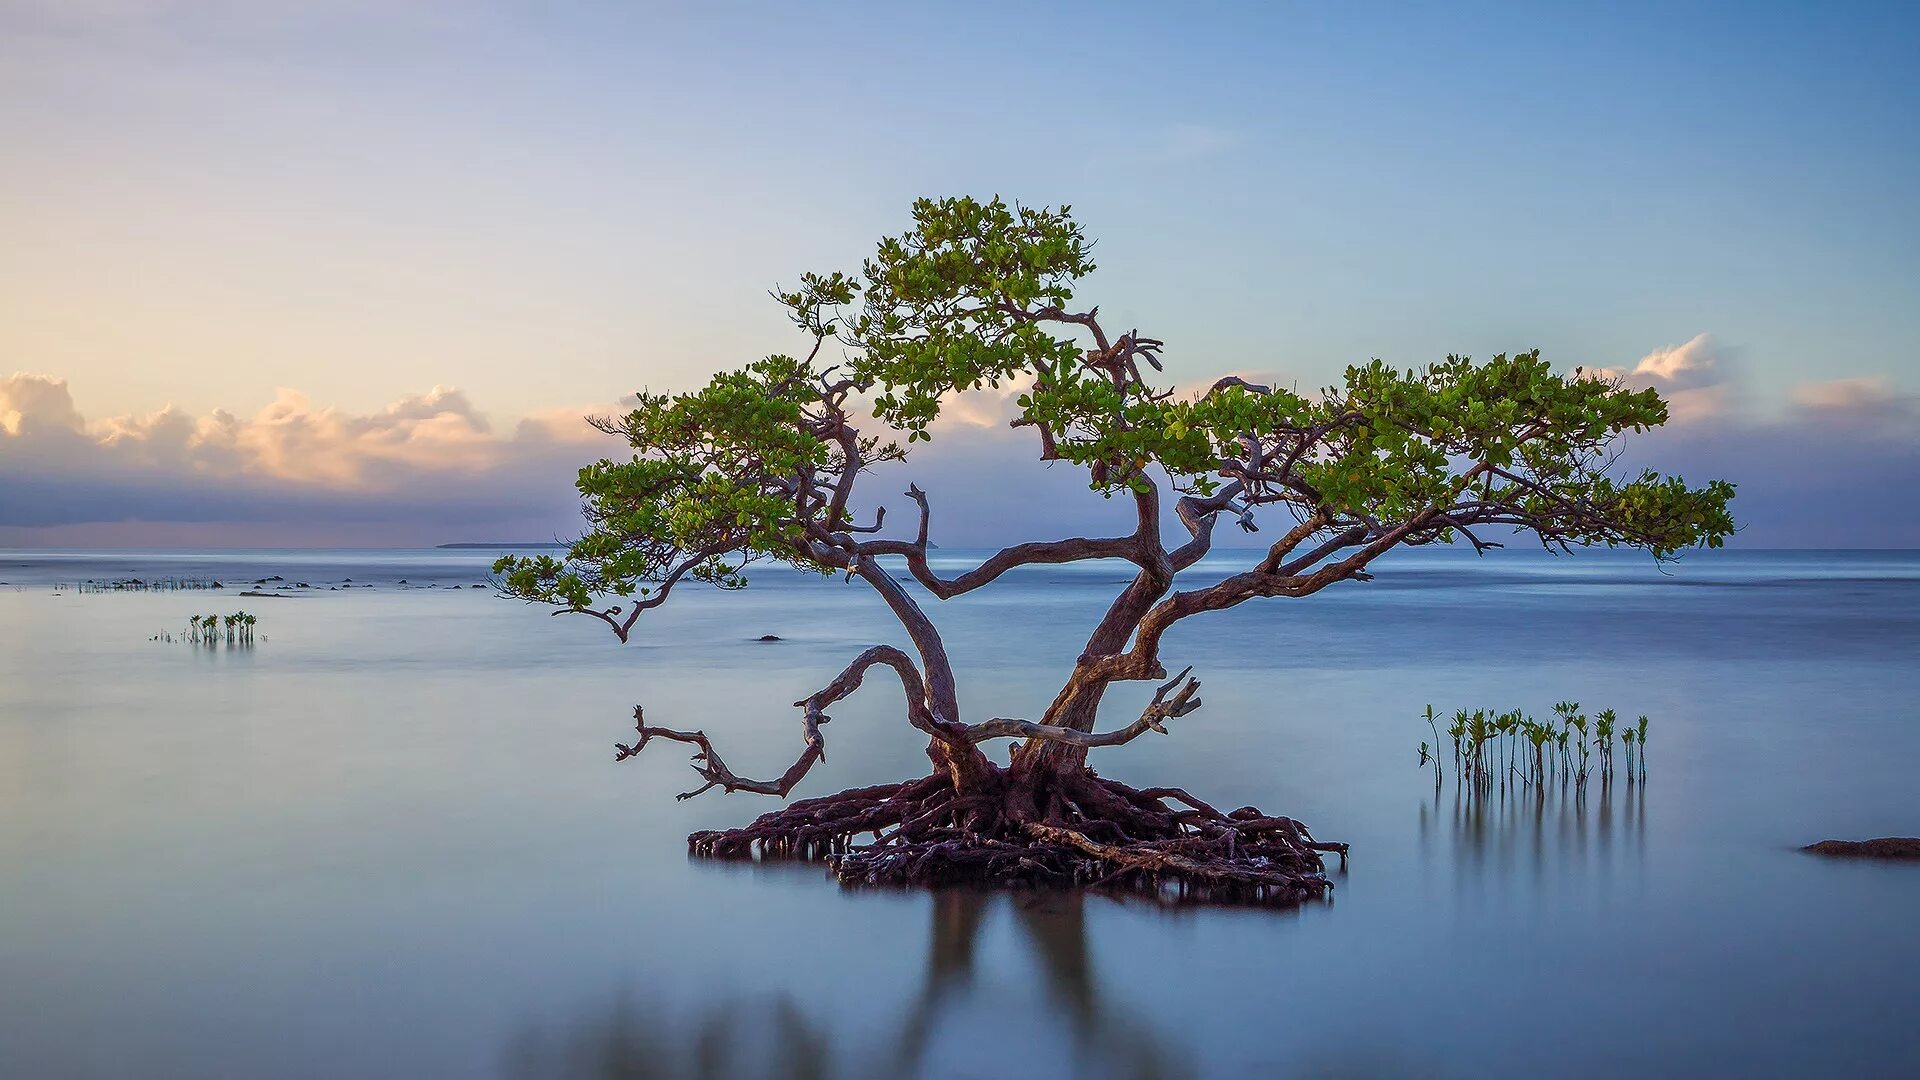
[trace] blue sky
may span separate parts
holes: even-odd
[[[315,535],[299,514],[195,489],[191,521],[152,521],[165,507],[115,503],[137,466],[141,482],[291,488],[311,500],[398,506],[351,538],[413,543],[451,529],[541,527],[555,503],[535,494],[582,456],[564,420],[642,386],[672,390],[792,342],[764,289],[807,270],[851,267],[924,194],[973,193],[1072,205],[1098,241],[1099,272],[1082,293],[1113,320],[1164,337],[1175,382],[1246,370],[1314,387],[1372,355],[1398,363],[1536,347],[1562,363],[1630,369],[1654,351],[1695,341],[1710,358],[1715,397],[1674,444],[1686,460],[1741,460],[1740,445],[1871,417],[1874,444],[1833,453],[1910,480],[1920,334],[1920,154],[1912,7],[1780,5],[847,5],[221,3],[0,1],[0,369],[38,376],[0,400],[0,541],[178,538],[230,516],[264,537]],[[408,517],[394,471],[472,485],[474,514],[499,512],[526,483],[519,517]],[[371,440],[387,447],[354,472],[289,460]],[[63,513],[25,511],[26,491],[95,479],[103,495],[62,498]]]

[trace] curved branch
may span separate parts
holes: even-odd
[[[878,663],[892,667],[900,677],[907,699],[909,722],[936,737],[950,737],[938,727],[927,707],[924,681],[910,658],[898,648],[881,644],[864,651],[824,688],[793,704],[803,710],[803,736],[806,746],[793,764],[776,781],[755,780],[739,776],[729,769],[702,730],[682,731],[646,724],[642,706],[633,709],[638,739],[632,744],[616,744],[616,761],[623,761],[638,754],[651,739],[660,738],[694,745],[693,767],[706,782],[700,787],[676,796],[684,801],[717,786],[726,792],[744,791],[784,798],[817,761],[825,760],[825,740],[820,728],[831,720],[824,707],[853,693],[860,686],[867,670]]]
[[[1052,541],[1022,543],[1000,550],[973,569],[949,580],[935,575],[928,562],[930,510],[926,492],[913,484],[906,493],[920,507],[920,521],[916,540],[874,540],[858,544],[857,553],[862,556],[903,555],[914,579],[943,601],[989,584],[1011,569],[1026,565],[1057,564],[1113,557],[1138,562],[1141,556],[1139,535],[1107,538],[1070,538]]]
[[[1206,498],[1187,494],[1175,502],[1175,514],[1192,539],[1169,553],[1173,568],[1177,572],[1194,565],[1210,551],[1213,533],[1219,513],[1229,508],[1233,500],[1239,497],[1245,489],[1244,481],[1234,480]]]
[[[549,614],[555,616],[577,614],[591,616],[605,623],[623,644],[627,641],[633,626],[642,612],[662,605],[677,583],[702,563],[737,547],[737,541],[731,538],[696,550],[682,561],[672,566],[659,580],[656,588],[651,595],[627,605],[615,605],[604,609],[570,606],[559,607]],[[497,576],[493,579],[495,595],[506,598],[522,600],[527,603],[555,603],[551,601],[513,591]]]
[[[1217,380],[1206,392],[1203,397],[1222,392],[1229,388],[1238,387],[1256,395],[1269,395],[1273,392],[1270,386],[1263,384],[1257,384],[1237,375],[1228,375]]]

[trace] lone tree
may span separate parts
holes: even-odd
[[[693,834],[690,849],[705,856],[825,858],[845,882],[1097,885],[1229,902],[1294,903],[1326,892],[1321,853],[1346,848],[1314,841],[1297,821],[1247,808],[1224,813],[1178,788],[1135,789],[1094,774],[1087,751],[1128,742],[1200,706],[1190,666],[1169,678],[1161,643],[1178,621],[1261,598],[1309,596],[1337,583],[1367,580],[1372,562],[1396,547],[1462,541],[1483,553],[1497,528],[1530,534],[1553,550],[1596,544],[1640,548],[1663,560],[1690,546],[1719,546],[1733,528],[1726,482],[1696,487],[1650,472],[1622,480],[1611,475],[1616,437],[1664,423],[1668,411],[1657,394],[1579,372],[1557,375],[1536,352],[1401,371],[1377,361],[1347,369],[1343,384],[1309,396],[1228,376],[1194,396],[1155,387],[1164,342],[1134,330],[1115,333],[1073,299],[1092,247],[1068,212],[959,198],[916,202],[910,231],[882,241],[858,274],[805,275],[798,290],[774,294],[811,343],[803,357],[772,355],[680,396],[643,393],[627,415],[594,421],[635,453],[585,466],[577,479],[589,527],[564,557],[504,557],[494,567],[503,592],[601,620],[622,640],[685,579],[740,589],[747,565],[762,559],[864,581],[896,615],[913,650],[875,644],[801,702],[802,752],[777,780],[748,779],[731,770],[704,733],[651,725],[636,706],[636,741],[616,748],[624,761],[658,738],[693,744],[700,787],[785,797],[824,755],[827,709],[884,666],[901,681],[907,721],[929,738],[930,776],[795,802],[740,829]],[[958,391],[1021,386],[1015,427],[1033,429],[1040,459],[1084,467],[1093,491],[1131,501],[1136,525],[1128,535],[1032,541],[1005,548],[958,577],[941,578],[929,563],[932,499],[916,485],[905,492],[919,514],[913,540],[879,537],[884,510],[858,487],[870,466],[901,459]],[[1134,576],[1101,616],[1053,702],[1038,720],[995,717],[969,722],[942,637],[917,596],[884,566],[898,559],[926,594],[941,601],[987,586],[1015,567],[1096,559],[1130,562]],[[1279,535],[1240,572],[1182,589],[1179,579],[1209,552],[1222,515],[1251,533],[1274,519]],[[1115,681],[1160,681],[1149,706],[1128,724],[1096,731],[1100,702]],[[1019,740],[1004,767],[981,751],[995,739]],[[1162,542],[1169,511],[1185,535],[1175,547]]]

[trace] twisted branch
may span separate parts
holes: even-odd
[[[995,718],[966,727],[966,738],[975,743],[995,738],[1022,737],[1086,748],[1123,745],[1149,730],[1162,734],[1168,733],[1162,721],[1187,715],[1201,706],[1201,700],[1195,697],[1200,685],[1199,681],[1188,677],[1192,668],[1188,667],[1159,688],[1141,716],[1124,727],[1098,734],[1021,719]]]
[[[706,781],[701,787],[676,795],[679,800],[687,800],[717,786],[726,792],[744,791],[784,798],[817,761],[825,760],[825,741],[820,729],[832,719],[824,711],[825,707],[852,694],[861,684],[868,669],[879,663],[893,668],[900,677],[907,700],[908,717],[913,726],[939,738],[952,739],[946,725],[936,720],[927,705],[925,684],[913,662],[904,652],[890,645],[877,645],[863,652],[824,688],[793,704],[803,710],[804,749],[794,763],[777,780],[756,780],[735,775],[726,765],[702,730],[684,731],[646,724],[642,705],[634,708],[637,738],[633,744],[616,744],[616,762],[636,756],[651,739],[659,738],[696,745],[691,767]]]

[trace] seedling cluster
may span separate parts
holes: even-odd
[[[1553,783],[1582,790],[1596,771],[1606,784],[1615,776],[1615,741],[1624,749],[1626,780],[1630,783],[1645,781],[1645,751],[1650,719],[1642,714],[1632,726],[1622,725],[1615,710],[1605,709],[1589,717],[1576,701],[1556,703],[1553,719],[1538,721],[1521,711],[1456,710],[1447,729],[1456,775],[1462,785],[1478,793],[1527,788],[1542,790]],[[1442,741],[1435,709],[1429,704],[1423,717],[1433,735],[1433,743],[1422,741],[1418,747],[1420,766],[1433,769],[1436,787],[1443,783],[1444,772],[1439,751]]]
[[[190,616],[186,631],[177,635],[173,632],[164,632],[154,635],[151,640],[170,642],[180,641],[211,646],[224,642],[229,645],[250,645],[254,643],[257,616],[241,611],[226,615],[212,614]]]

